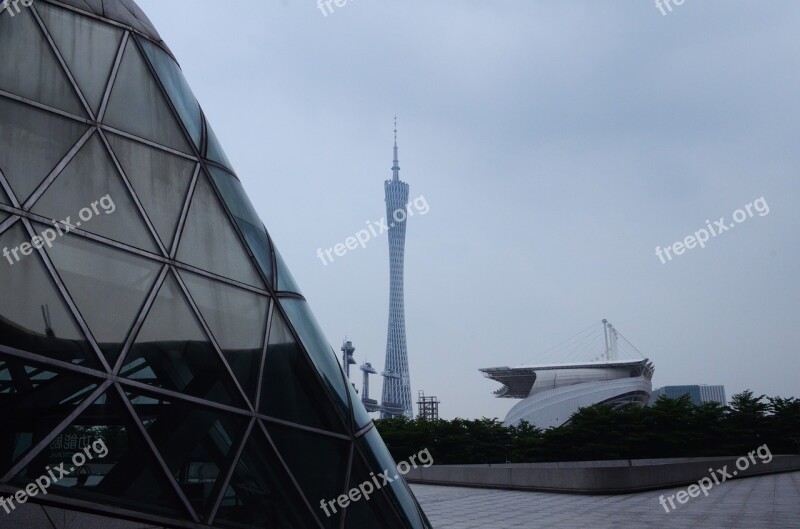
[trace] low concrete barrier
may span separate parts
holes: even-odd
[[[745,456],[749,466],[741,471],[736,465],[737,457],[683,458],[575,462],[480,465],[434,465],[430,467],[413,469],[405,476],[407,481],[412,483],[573,493],[592,494],[621,494],[687,485],[711,475],[711,470],[723,469],[727,464],[727,472],[739,478],[743,477],[800,470],[800,455],[775,455],[769,463],[764,463],[755,455],[755,464]]]

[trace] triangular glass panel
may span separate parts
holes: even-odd
[[[118,129],[189,154],[191,149],[187,140],[159,87],[153,78],[136,45],[134,39],[129,39],[113,87],[104,119],[104,123]]]
[[[280,253],[277,248],[274,248],[276,258],[277,274],[277,289],[280,291],[285,291],[297,293],[301,293],[301,292]]]
[[[0,145],[15,147],[0,149],[0,168],[21,204],[24,203],[31,194],[77,142],[88,127],[78,122],[7,99],[0,97]],[[8,18],[0,15],[0,20]]]
[[[47,505],[41,505],[41,510],[47,514],[47,523],[40,525],[21,526],[22,528],[37,529],[139,529],[163,529],[163,526],[141,525],[126,521],[108,514],[103,515],[86,512],[77,512],[74,508],[68,507],[64,508]],[[81,2],[94,0],[77,0]],[[14,526],[15,529],[21,529]]]
[[[350,394],[350,400],[352,408],[354,422],[356,430],[359,430],[372,423],[372,418],[367,411],[362,401],[360,396],[355,389],[353,383],[348,380],[346,385]]]
[[[51,510],[43,505],[29,505],[28,508],[17,509],[11,510],[9,514],[4,514],[3,520],[5,525],[10,528],[26,528],[37,529],[44,528],[49,529],[53,527],[51,520],[53,520],[52,514],[45,512]],[[54,529],[67,529],[56,525]]]
[[[348,391],[345,385],[345,377],[333,350],[310,310],[306,301],[292,298],[281,298],[280,303],[286,313],[290,323],[298,334],[302,344],[331,394],[342,416],[346,418],[346,422],[349,426],[351,421]]]
[[[279,452],[312,506],[317,507],[323,501],[334,500],[348,491],[346,484],[350,443],[342,440],[322,435],[271,424],[267,424],[267,430]],[[317,512],[325,528],[336,529],[340,527],[341,512],[334,513],[329,511],[325,513]],[[326,479],[320,479],[321,474]]]
[[[13,348],[43,355],[55,359],[97,369],[101,365],[94,351],[81,331],[36,250],[31,250],[31,239],[23,228],[21,222],[17,222],[0,236],[0,246],[3,256],[0,266],[0,319],[0,343]],[[50,239],[51,232],[44,234]]]
[[[129,392],[128,397],[163,459],[194,509],[204,519],[210,513],[222,485],[217,482],[224,479],[232,464],[236,449],[242,441],[249,419],[243,416],[221,413],[179,400],[168,400],[156,395],[150,396]]]
[[[214,521],[214,525],[230,526],[244,529],[254,527],[268,527],[276,529],[293,529],[318,527],[317,523],[308,509],[265,436],[260,427],[255,425],[236,465]]]
[[[86,113],[56,56],[29,9],[24,9],[12,17],[0,11],[0,49],[5,57],[24,57],[35,58],[35,68],[29,60],[3,60],[3,68],[0,68],[0,89],[46,105],[84,117]]]
[[[373,428],[357,440],[357,444],[361,447],[371,469],[375,474],[384,473],[393,480],[387,487],[383,489],[407,523],[402,526],[411,529],[426,529],[419,514],[417,504],[413,495],[390,453],[380,436],[376,428]]]
[[[8,218],[12,215],[12,213],[4,211],[5,210],[0,210],[0,225]],[[2,233],[2,231],[6,228],[0,228],[0,233]],[[1,193],[3,191],[1,190],[0,190]]]
[[[4,448],[0,457],[0,475],[5,474],[19,459],[40,442],[68,415],[96,389],[101,381],[86,376],[64,372],[51,366],[45,366],[0,354],[0,412],[3,418],[3,427],[0,431],[0,443]]]
[[[110,364],[114,365],[122,346],[146,299],[151,290],[161,268],[161,264],[73,235],[68,234],[57,239],[47,251],[66,287]]]
[[[263,375],[259,412],[271,417],[330,431],[345,433],[344,425],[323,386],[317,382],[313,367],[305,354],[296,342],[279,312],[274,309],[271,325]]]
[[[193,162],[147,145],[108,132],[106,136],[115,155],[167,250],[171,248],[178,222],[188,191],[196,164]]]
[[[201,174],[196,186],[177,253],[178,260],[216,274],[261,288],[265,288],[251,259],[245,250],[229,219],[206,177]]]
[[[12,205],[11,201],[3,188],[0,185],[0,203],[8,205]]]
[[[40,476],[48,476],[48,469],[64,468],[70,474],[51,484],[51,491],[84,500],[163,515],[184,516],[184,507],[129,414],[115,389],[111,387],[88,407],[72,424],[59,434],[49,446],[38,454],[14,479],[15,483],[24,484],[31,483]]]
[[[216,167],[209,166],[209,171],[228,208],[234,217],[261,269],[270,282],[274,276],[272,266],[271,246],[267,232],[264,226],[246,194],[240,182],[234,175]]]
[[[58,8],[46,3],[37,4],[37,10],[86,100],[94,112],[98,111],[111,73],[123,33],[121,29],[94,20],[64,9]]]
[[[411,527],[398,520],[394,510],[385,495],[383,490],[374,490],[367,502],[363,499],[349,504],[345,511],[345,529],[395,529],[399,527]],[[375,479],[382,484],[382,478],[376,478],[377,474],[373,471],[369,470],[357,452],[355,452],[352,468],[349,490],[363,485],[363,490],[369,491],[367,484],[373,484]],[[334,503],[334,507],[328,506],[330,510],[341,507]]]
[[[104,17],[123,23],[147,35],[157,35],[150,21],[134,0],[120,0],[116,1],[102,0]],[[83,0],[89,4],[94,0]]]
[[[103,0],[67,0],[62,2],[63,4],[70,5],[74,7],[78,7],[80,9],[99,16],[104,16],[103,7]]]
[[[47,189],[34,205],[31,212],[59,221],[69,218],[72,226],[155,253],[159,253],[152,236],[128,192],[99,135],[94,134]]]
[[[181,271],[181,276],[185,283],[203,318],[249,398],[254,402],[266,327],[268,301],[267,297],[194,274]]]
[[[207,149],[206,158],[222,165],[232,170],[232,166],[220,144],[213,130],[206,120],[207,138]]]
[[[162,388],[225,404],[239,406],[244,405],[218,354],[197,319],[175,278],[170,272],[161,288],[126,358],[120,374],[125,377]]]
[[[190,134],[196,147],[200,149],[202,122],[200,107],[189,86],[180,68],[173,58],[160,47],[147,39],[136,37],[155,70],[170,99]]]

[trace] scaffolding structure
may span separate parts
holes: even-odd
[[[428,420],[439,420],[439,406],[440,402],[436,396],[425,396],[424,391],[420,390],[418,393],[418,417]]]

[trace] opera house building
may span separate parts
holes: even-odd
[[[480,369],[484,376],[501,383],[502,387],[493,393],[499,398],[522,399],[510,409],[504,420],[505,426],[518,425],[523,421],[543,429],[563,426],[568,423],[574,413],[581,408],[599,404],[607,405],[616,409],[632,406],[644,407],[649,403],[652,389],[653,364],[645,358],[607,322],[603,320],[603,331],[598,335],[603,338],[602,353],[588,361],[576,361],[532,364],[515,367],[499,367]],[[597,337],[596,328],[593,333],[578,334],[575,342],[585,350],[591,350],[593,337]],[[628,352],[640,358],[620,359],[620,351]]]

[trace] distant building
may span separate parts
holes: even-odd
[[[684,395],[688,395],[692,403],[696,405],[709,402],[718,402],[723,405],[727,405],[724,387],[723,385],[678,385],[674,386],[665,386],[657,389],[652,392],[650,402],[651,406],[663,395],[669,398],[678,398]]]
[[[522,399],[511,408],[503,421],[506,426],[517,425],[524,421],[543,429],[564,426],[580,408],[601,404],[620,409],[632,406],[643,407],[649,402],[652,387],[651,381],[655,366],[646,358],[618,359],[618,331],[604,319],[601,332],[602,354],[592,360],[542,364],[525,365],[513,368],[507,367],[484,368],[479,370],[487,377],[504,385],[495,392],[496,397]],[[593,343],[584,341],[581,347],[591,351]],[[637,357],[642,354],[631,346]]]

